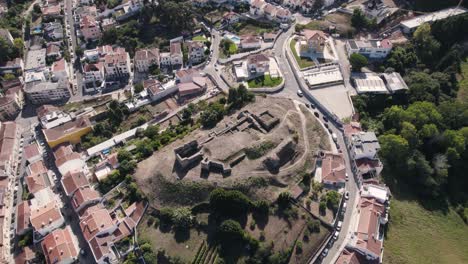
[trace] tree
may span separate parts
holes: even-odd
[[[409,96],[410,102],[422,101],[426,101],[435,103],[438,102],[440,93],[440,87],[439,83],[435,80],[428,74],[424,72],[413,72],[406,76],[405,79],[409,88]]]
[[[237,216],[246,214],[250,208],[252,203],[249,198],[242,193],[235,190],[229,191],[219,188],[214,190],[210,194],[209,202],[212,210],[222,215],[227,216]]]
[[[360,72],[362,67],[364,67],[368,65],[368,61],[366,57],[358,53],[352,53],[350,57],[350,62],[353,70],[359,72]]]
[[[144,87],[142,83],[138,83],[134,85],[134,92],[137,93],[141,93],[144,89]]]
[[[7,73],[3,76],[3,80],[7,81],[14,80],[16,78],[13,74],[9,73]]]
[[[320,225],[321,225],[319,220],[313,219],[308,219],[307,224],[307,228],[310,232],[315,233],[319,233],[320,231]]]
[[[191,210],[187,207],[183,207],[181,208],[177,208],[173,210],[172,215],[172,221],[175,227],[180,230],[187,230],[192,224],[192,219]]]
[[[406,161],[409,153],[409,144],[407,140],[402,137],[398,135],[391,134],[387,134],[379,137],[379,141],[381,148],[379,152],[381,157],[388,162],[388,164],[394,168],[401,168],[402,161]]]
[[[213,127],[222,119],[225,113],[224,105],[221,104],[217,102],[213,102],[208,105],[208,106],[206,110],[201,113],[200,120],[203,126],[208,128]]]
[[[441,46],[439,42],[431,35],[431,27],[428,23],[424,23],[416,29],[416,30],[413,34],[413,41],[415,48],[417,54],[421,61],[429,65],[433,65],[436,60],[434,59],[438,57],[439,50]]]
[[[433,124],[440,125],[442,117],[433,103],[427,102],[415,102],[406,109],[404,117],[404,121],[407,121],[412,124],[419,130],[424,124],[432,123]]]
[[[395,71],[404,73],[407,69],[410,69],[416,66],[418,59],[416,54],[411,46],[403,47],[399,46],[394,48],[393,48],[387,60],[386,61],[387,67],[391,67],[391,68],[395,69]]]
[[[269,205],[268,201],[264,200],[260,200],[256,202],[255,203],[255,211],[259,213],[260,214],[264,215],[268,215],[269,213],[269,209],[270,205]]]
[[[368,20],[363,12],[360,8],[356,8],[355,10],[354,8],[353,14],[351,18],[351,23],[353,27],[357,29],[361,29],[366,28],[368,24]]]
[[[278,197],[277,201],[280,208],[286,208],[290,206],[291,194],[288,192],[282,192]]]
[[[127,150],[122,148],[118,152],[117,158],[118,158],[119,163],[122,163],[124,161],[131,161],[133,159],[133,155],[128,151]]]
[[[34,4],[33,7],[33,12],[37,15],[38,15],[42,13],[41,8],[39,4]]]
[[[337,211],[339,206],[340,200],[340,195],[337,191],[333,190],[329,191],[326,194],[327,207],[331,209],[335,212]]]
[[[157,125],[149,125],[145,130],[143,134],[144,134],[144,136],[149,138],[153,140],[156,139],[159,134],[159,126]]]
[[[75,55],[78,57],[82,57],[84,54],[84,52],[82,48],[78,46],[75,48]]]
[[[417,148],[419,144],[419,141],[416,127],[412,124],[406,121],[402,123],[401,136],[407,140],[411,148]]]
[[[218,227],[217,232],[217,236],[220,242],[221,241],[224,245],[235,244],[233,243],[238,243],[244,239],[245,233],[244,231],[238,222],[230,219],[222,222],[220,226]]]

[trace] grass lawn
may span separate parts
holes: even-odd
[[[290,43],[290,48],[293,53],[296,60],[300,68],[301,69],[306,68],[312,66],[316,65],[315,64],[313,61],[302,58],[298,55],[295,47],[296,43],[296,40],[292,39]]]
[[[459,100],[463,102],[467,102],[468,100],[468,59],[466,59],[461,65],[461,72],[462,70],[461,76],[459,82],[459,89],[458,94],[457,96]]]
[[[445,216],[442,212],[434,211],[428,211],[416,202],[393,199],[391,203],[390,216],[391,218],[386,240],[384,244],[385,249],[383,263],[394,264],[408,264],[431,263],[445,264],[454,263],[468,263],[468,227],[457,214],[454,210],[450,209]]]
[[[207,38],[205,36],[201,35],[197,36],[196,36],[191,39],[194,41],[199,41],[206,42],[207,40]]]
[[[220,46],[220,58],[227,58],[231,55],[237,54],[238,50],[238,48],[236,44],[235,43],[231,43],[227,52],[225,51],[221,45]]]
[[[270,75],[266,74],[266,75],[259,77],[256,78],[249,81],[248,82],[249,88],[254,88],[271,87],[275,87],[280,84],[281,84],[282,80],[282,78],[280,77],[272,78]]]

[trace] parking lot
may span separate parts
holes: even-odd
[[[318,89],[313,89],[309,92],[328,109],[332,111],[335,114],[341,119],[349,117],[353,114],[353,108],[351,100],[348,96],[347,91],[344,85],[335,85],[337,86],[332,86],[324,88]]]

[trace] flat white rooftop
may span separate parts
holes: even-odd
[[[464,13],[468,11],[464,8],[460,7],[451,7],[453,8],[449,8],[441,10],[428,14],[420,16],[401,22],[401,26],[411,29],[416,28],[422,24],[428,22],[432,22],[445,19],[449,17],[459,15]]]
[[[325,84],[338,82],[343,81],[343,78],[339,69],[340,68],[332,68],[324,70],[304,72],[304,78],[309,86],[310,87]]]
[[[361,73],[359,74],[354,74],[352,77],[357,93],[388,93],[388,91],[384,82],[377,74],[373,73]]]
[[[388,198],[388,192],[386,187],[377,185],[370,184],[366,184],[363,186],[362,195],[364,197],[373,197],[378,200],[382,202],[385,202]]]

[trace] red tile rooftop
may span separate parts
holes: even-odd
[[[78,188],[83,187],[89,185],[89,182],[83,172],[75,171],[77,172],[69,172],[64,175],[63,176],[61,180],[63,188],[64,188],[65,192],[68,196],[72,195]]]
[[[62,229],[58,229],[54,231],[47,235],[41,243],[42,248],[47,264],[60,263],[70,263],[78,257],[78,249],[73,240],[70,228],[66,227],[68,228]]]

